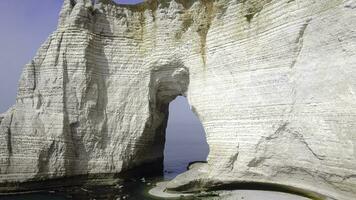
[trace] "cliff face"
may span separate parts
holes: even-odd
[[[206,188],[227,183],[250,182],[274,183],[307,190],[336,199],[354,199],[356,193],[356,0],[201,0],[192,1],[184,0],[150,1],[134,6],[117,5],[109,0],[102,0],[93,4],[90,0],[65,0],[57,29],[39,50],[37,56],[25,68],[20,81],[16,105],[6,113],[0,123],[0,183],[22,182],[87,174],[124,172],[133,167],[162,159],[169,102],[178,95],[186,96],[205,129],[210,150],[207,164],[199,166],[176,178],[168,187],[173,190],[187,190],[185,186],[199,182],[199,187]]]

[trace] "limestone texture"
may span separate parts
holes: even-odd
[[[24,69],[19,85],[16,104],[1,118],[0,131],[0,184],[3,191],[10,183],[28,182],[81,175],[122,173],[137,166],[156,161],[162,161],[169,102],[179,95],[187,96],[192,108],[203,124],[210,149],[207,163],[195,167],[168,183],[167,188],[173,191],[201,191],[245,182],[276,184],[307,191],[321,198],[344,200],[356,199],[356,0],[152,0],[136,5],[119,5],[110,0],[65,0],[60,15],[58,28],[41,47],[35,57]]]

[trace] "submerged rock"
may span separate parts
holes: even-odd
[[[24,69],[19,85],[16,105],[1,119],[0,132],[0,180],[1,190],[18,190],[17,183],[29,184],[45,180],[82,175],[115,174],[125,175],[128,170],[147,163],[162,162],[169,102],[179,95],[187,96],[192,107],[204,126],[210,148],[208,163],[193,168],[167,185],[170,190],[203,191],[231,183],[256,182],[279,184],[307,191],[333,199],[348,200],[356,196],[356,83],[356,39],[356,16],[354,0],[262,0],[197,0],[193,1],[177,0],[158,1],[153,0],[134,6],[118,5],[110,0],[98,1],[94,4],[89,0],[65,0],[57,29],[40,48],[37,55]]]

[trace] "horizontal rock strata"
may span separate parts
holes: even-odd
[[[283,185],[309,191],[332,199],[345,200],[356,199],[356,2],[352,0],[167,0],[158,1],[153,0],[137,5],[118,5],[109,0],[65,0],[57,29],[40,48],[37,55],[24,69],[19,85],[16,105],[5,114],[0,125],[0,183],[5,184],[89,174],[106,173],[123,173],[132,168],[143,164],[162,160],[169,102],[179,95],[187,96],[192,107],[204,126],[210,150],[208,163],[193,168],[167,185],[170,190],[194,189],[203,190],[213,186],[243,182],[258,182]]]

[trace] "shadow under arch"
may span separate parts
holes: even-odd
[[[187,92],[190,81],[189,69],[185,67],[183,63],[178,60],[171,60],[169,63],[152,67],[149,73],[148,95],[149,109],[149,116],[145,123],[145,127],[141,136],[135,139],[134,144],[128,145],[126,155],[132,155],[123,164],[123,170],[121,174],[122,175],[145,177],[151,177],[162,176],[164,173],[164,162],[166,138],[170,103],[174,101],[176,98],[181,99],[187,96]],[[206,145],[203,148],[205,156],[199,156],[203,158],[198,160],[194,159],[194,157],[188,157],[184,159],[177,160],[175,161],[181,162],[180,167],[175,170],[166,169],[166,178],[170,179],[182,172],[186,170],[190,162],[201,161],[206,162],[209,147],[206,141],[204,129],[203,128],[197,117],[195,117],[195,122],[190,124],[194,124],[200,128],[201,134],[205,137],[199,137],[204,141],[201,141],[202,145]],[[190,118],[193,114],[186,100],[187,111],[190,112]],[[173,164],[174,158],[166,160],[172,164]],[[178,153],[180,152],[169,152],[165,157],[174,155],[169,155],[169,153]],[[183,161],[185,165],[181,165]]]

